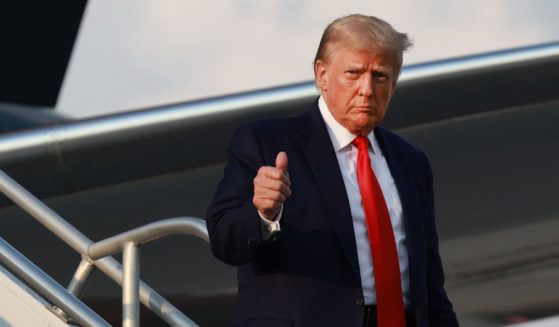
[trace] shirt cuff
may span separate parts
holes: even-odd
[[[282,205],[279,212],[278,213],[274,218],[273,220],[270,220],[266,218],[258,211],[258,213],[263,222],[267,224],[278,223],[279,225],[279,222],[282,216],[283,210],[283,205]]]
[[[265,241],[269,242],[273,242],[278,238],[281,231],[280,225],[279,223],[281,219],[283,211],[283,205],[273,221],[266,218],[259,212],[258,213],[261,219],[261,224],[262,236]]]

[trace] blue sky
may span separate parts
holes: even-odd
[[[217,0],[211,1],[163,0],[89,0],[56,109],[71,116],[85,117],[153,106],[310,80],[313,76],[311,63],[324,27],[333,19],[351,13],[362,13],[378,16],[388,21],[397,29],[410,35],[415,42],[415,47],[404,57],[407,64],[559,40],[559,0],[472,0],[468,1],[448,0],[395,0],[391,1],[361,0],[328,1],[322,0]]]

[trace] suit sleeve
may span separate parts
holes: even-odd
[[[265,164],[262,150],[255,133],[250,125],[242,125],[234,134],[231,140],[228,151],[228,161],[224,169],[224,176],[219,184],[215,196],[206,214],[206,222],[210,239],[210,245],[214,256],[226,263],[233,265],[239,265],[247,263],[262,255],[266,250],[268,246],[262,235],[262,223],[257,211],[252,202],[253,194],[253,180],[259,168]]]
[[[444,286],[444,275],[441,258],[439,252],[439,243],[435,220],[433,181],[432,171],[428,160],[424,154],[422,154],[424,158],[426,174],[427,174],[427,197],[426,210],[428,238],[427,276],[428,306],[429,326],[436,327],[450,327],[459,326],[455,313],[446,293]]]

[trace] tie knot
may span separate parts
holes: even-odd
[[[351,143],[357,147],[359,151],[366,150],[368,150],[368,146],[369,142],[368,138],[363,136],[357,136]]]

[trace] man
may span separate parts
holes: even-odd
[[[402,54],[411,44],[406,35],[396,31],[387,23],[374,17],[351,15],[334,21],[325,30],[314,62],[315,80],[321,96],[311,109],[297,116],[262,120],[239,127],[231,141],[225,173],[206,216],[213,254],[226,263],[238,266],[238,301],[233,326],[374,326],[389,327],[420,326],[459,326],[443,286],[443,275],[435,226],[431,169],[424,154],[397,136],[379,127],[394,93],[402,62]]]

